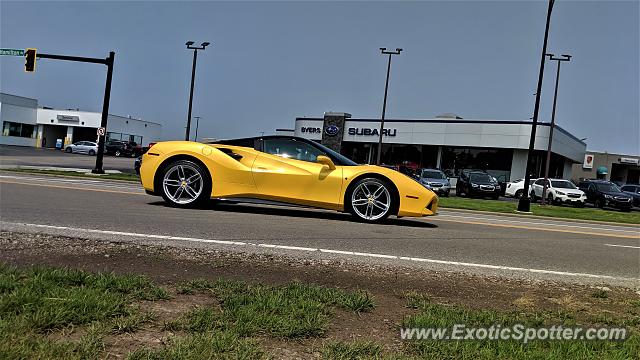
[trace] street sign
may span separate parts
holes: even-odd
[[[25,56],[25,50],[21,49],[15,49],[1,48],[0,51],[0,56]]]
[[[100,136],[104,136],[106,133],[106,129],[103,127],[99,127],[97,130],[97,135]]]

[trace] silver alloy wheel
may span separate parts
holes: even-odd
[[[179,204],[188,204],[196,200],[200,195],[203,189],[203,178],[198,169],[188,164],[177,164],[166,170],[163,180],[163,189],[167,197],[173,202]]]
[[[388,212],[391,206],[391,195],[385,186],[381,182],[370,180],[361,183],[353,190],[351,197],[351,204],[354,211],[360,218],[367,220],[377,220],[385,216]]]

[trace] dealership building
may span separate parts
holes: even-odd
[[[574,164],[573,171],[573,177],[576,179],[587,179],[596,178],[608,180],[622,184],[640,184],[640,156],[636,155],[622,154],[593,151],[586,151],[584,161],[580,164]]]
[[[44,147],[51,148],[56,147],[56,143],[60,142],[64,145],[80,141],[97,141],[97,132],[101,122],[101,113],[75,110],[64,110],[38,106],[38,100],[4,93],[0,93],[0,122],[2,126],[2,133],[0,137],[0,144],[34,147]],[[161,124],[130,117],[126,117],[109,114],[106,132],[107,140],[118,140],[133,141],[144,146],[161,139]]]
[[[458,175],[462,169],[480,169],[488,172],[500,180],[512,180],[524,177],[531,130],[531,121],[511,120],[479,120],[463,119],[453,114],[444,114],[431,119],[387,119],[384,124],[381,163],[388,165],[403,165],[415,168],[439,168],[452,178]],[[379,137],[380,119],[354,119],[348,113],[326,112],[323,118],[296,117],[295,128],[289,131],[293,135],[318,141],[359,163],[375,163]],[[572,165],[583,163],[587,144],[556,124],[554,129],[549,173],[551,177],[572,179]],[[533,176],[538,177],[543,175],[551,124],[542,122],[538,124],[532,161]],[[276,133],[288,133],[283,128]]]

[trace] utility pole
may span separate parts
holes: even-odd
[[[192,72],[191,77],[190,94],[188,110],[187,127],[186,125],[185,141],[190,141],[190,131],[192,108],[193,96],[194,88],[195,76],[197,60],[197,50],[204,50],[211,43],[207,42],[203,42],[200,46],[193,46],[194,42],[190,41],[186,42],[187,49],[194,49],[193,55]]]
[[[403,49],[399,48],[396,48],[396,51],[387,51],[386,48],[380,48],[381,54],[388,55],[388,63],[386,77],[383,105],[379,135],[378,147],[377,152],[377,160],[376,164],[381,166],[381,161],[382,143],[383,137],[384,123],[386,112],[387,97],[389,80],[392,55],[399,55]]]
[[[560,68],[561,62],[566,61],[570,61],[572,56],[563,54],[561,58],[554,57],[554,54],[547,54],[549,60],[553,60],[557,61],[557,70],[552,111],[551,124],[550,128],[548,146],[547,150],[545,168],[543,189],[542,196],[541,205],[545,205],[546,201],[547,184],[549,177],[549,169],[550,165],[553,134],[555,126],[555,118],[558,88],[560,72]]]
[[[530,170],[534,148],[536,132],[538,120],[539,109],[543,78],[546,52],[550,22],[553,6],[555,0],[549,0],[548,5],[545,29],[538,81],[534,111],[530,139],[529,147],[525,169],[525,175],[523,195],[519,200],[517,210],[521,212],[530,212],[530,207],[529,188],[531,175]]]
[[[194,117],[196,120],[196,126],[194,140],[195,141],[197,142],[198,132],[199,123],[199,119],[202,117],[198,116],[194,116]]]

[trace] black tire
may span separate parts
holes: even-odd
[[[556,204],[556,202],[555,202],[552,194],[548,194],[547,199],[547,204],[552,205]]]
[[[521,190],[517,190],[514,195],[514,198],[518,199],[522,198],[523,192],[522,188]]]
[[[444,197],[449,197],[450,193],[450,190],[444,193]]]
[[[537,198],[534,191],[531,191],[530,194],[530,201],[533,203],[537,202]]]
[[[345,210],[353,215],[359,221],[369,223],[378,223],[383,221],[396,211],[398,206],[398,202],[393,185],[388,181],[377,178],[363,178],[352,185],[345,197]],[[387,205],[384,211],[379,207],[374,206],[373,203],[366,203],[354,206],[353,201],[362,200],[366,199],[366,195],[363,191],[363,186],[373,193],[377,192],[381,187],[384,188],[378,197],[374,201],[379,199],[379,202]],[[369,212],[369,204],[371,204],[371,216],[366,216]],[[365,206],[364,215],[361,209],[362,206]]]
[[[116,150],[114,155],[117,157],[120,157],[121,156],[121,152],[118,150]]]
[[[465,193],[463,192],[461,188],[456,188],[456,196],[461,197],[465,197]]]
[[[66,149],[65,147],[65,152],[68,153],[72,153],[73,151],[71,147],[67,147]]]
[[[208,171],[200,165],[192,161],[186,160],[176,160],[166,165],[158,173],[155,183],[157,188],[155,193],[160,193],[168,206],[182,208],[194,208],[201,207],[206,201],[210,199],[211,191],[211,180]],[[181,195],[184,191],[187,197],[191,197],[187,190],[183,190],[177,197],[179,201],[176,201],[176,194],[180,188],[185,186],[174,185],[164,185],[164,180],[167,174],[173,175],[180,165],[183,169],[183,174],[185,174],[185,169],[189,169],[183,179],[191,177],[196,172],[200,175],[201,183],[196,187],[191,188],[197,195],[190,200],[181,199]],[[176,191],[173,195],[168,192],[173,191],[173,186],[175,186]]]
[[[96,154],[94,150],[89,150],[88,155],[93,156]]]
[[[499,200],[499,197],[501,196],[497,195],[493,195],[492,198],[494,200]]]
[[[603,209],[604,207],[604,202],[600,199],[596,199],[596,200],[594,204],[595,207],[598,208]]]

